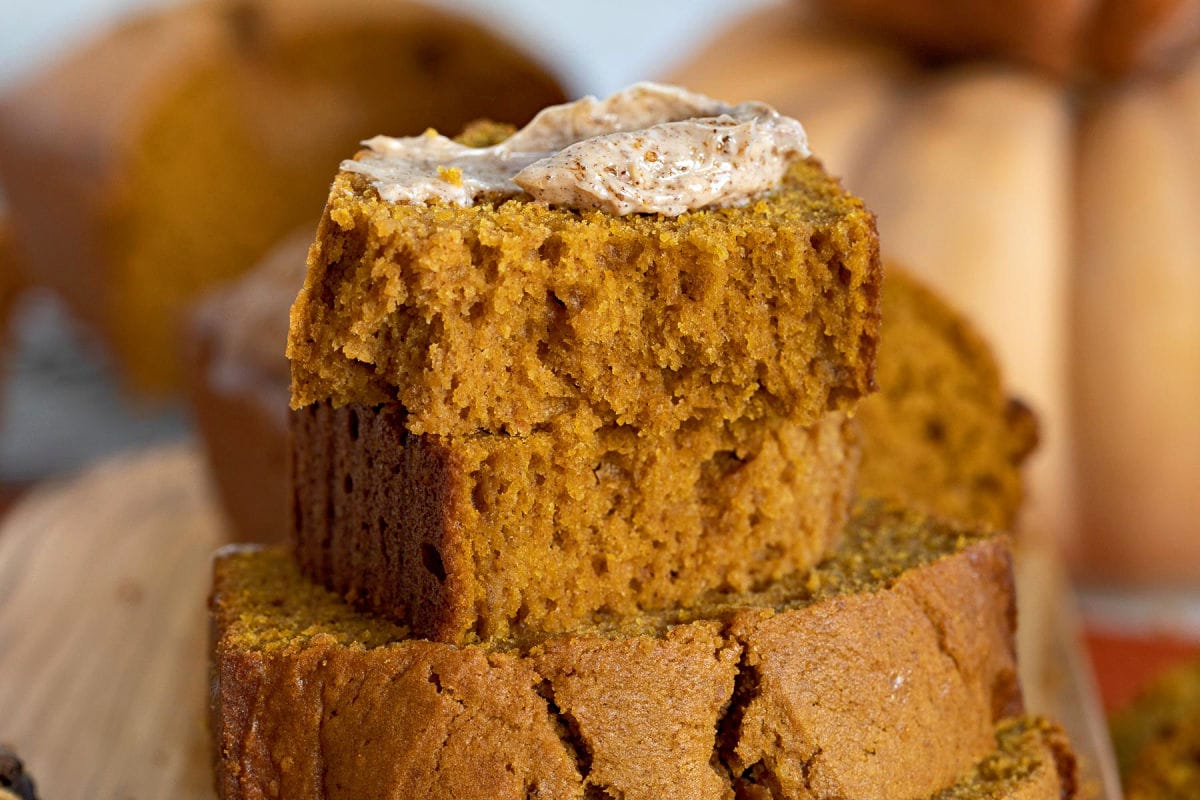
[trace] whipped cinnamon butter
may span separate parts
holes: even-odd
[[[695,209],[741,205],[779,183],[790,161],[810,155],[802,125],[759,102],[733,106],[671,86],[641,82],[603,100],[591,97],[543,110],[531,122],[502,143],[486,148],[467,147],[431,130],[420,136],[399,138],[380,136],[363,142],[368,151],[342,163],[342,169],[368,176],[384,201],[420,204],[435,200],[465,207],[484,199],[501,199],[525,192],[540,202],[576,209],[599,209],[613,214],[652,213],[674,216]]]

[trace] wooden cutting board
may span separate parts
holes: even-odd
[[[48,800],[214,800],[206,727],[206,608],[212,552],[223,542],[224,530],[201,459],[193,445],[137,452],[99,465],[79,478],[40,488],[21,501],[0,526],[0,740],[16,747]],[[1023,621],[1020,648],[1030,709],[1062,718],[1083,758],[1085,779],[1096,797],[1119,800],[1112,782],[1111,756],[1092,686],[1086,676],[1061,577],[1052,559],[1030,554],[1018,569]]]
[[[16,748],[37,782],[40,796],[49,800],[213,800],[206,729],[206,609],[210,558],[223,530],[199,459],[191,446],[139,453],[106,463],[75,480],[35,490],[8,514],[0,531],[0,739]]]

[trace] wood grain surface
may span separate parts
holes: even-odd
[[[220,538],[222,524],[214,508],[200,458],[190,446],[139,453],[105,463],[75,480],[34,490],[15,506],[0,529],[0,739],[16,748],[36,780],[41,797],[57,800],[192,800],[213,800],[206,729],[206,603],[211,555]]]
[[[212,551],[223,542],[223,522],[215,506],[201,457],[191,444],[137,452],[102,464],[75,479],[41,487],[24,496],[0,525],[0,739],[20,752],[46,800],[214,800],[206,727],[206,606]],[[1058,568],[1044,556],[1024,557],[1019,572],[1023,621],[1020,650],[1031,709],[1060,716],[1082,754],[1093,796],[1116,800],[1120,795],[1108,781],[1110,755],[1094,691],[1083,663]]]

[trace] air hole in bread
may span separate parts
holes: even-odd
[[[446,573],[443,561],[440,553],[435,547],[428,543],[421,544],[421,556],[423,566],[440,582],[444,582],[446,578]]]

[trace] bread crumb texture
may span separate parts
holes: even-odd
[[[1006,394],[996,360],[985,341],[964,316],[947,305],[939,296],[899,268],[888,263],[882,296],[883,325],[876,372],[879,392],[864,399],[854,413],[863,433],[858,485],[862,495],[893,498],[939,516],[1010,530],[1020,506],[1022,491],[1020,467],[1037,443],[1037,423],[1028,407]]]
[[[353,405],[335,409],[325,403],[293,413],[295,552],[305,574],[365,608],[413,625],[415,636],[456,643],[524,638],[538,633],[564,631],[608,618],[702,602],[709,593],[750,591],[811,567],[834,547],[848,516],[858,456],[854,427],[841,412],[831,412],[812,427],[771,419],[684,428],[661,436],[640,436],[628,426],[578,427],[571,416],[530,435],[429,436],[410,433],[406,415],[393,404],[376,408]]]
[[[565,413],[587,414],[603,425],[629,425],[642,432],[672,432],[687,423],[760,418],[770,415],[810,425],[829,410],[847,407],[873,388],[881,274],[874,217],[811,159],[793,163],[780,189],[745,207],[689,212],[675,218],[570,211],[519,199],[465,207],[384,203],[361,176],[343,172],[335,180],[310,259],[306,282],[293,309],[289,345],[294,409],[329,400],[335,406],[397,402],[408,411],[410,431],[431,434],[507,433],[523,435]]]

